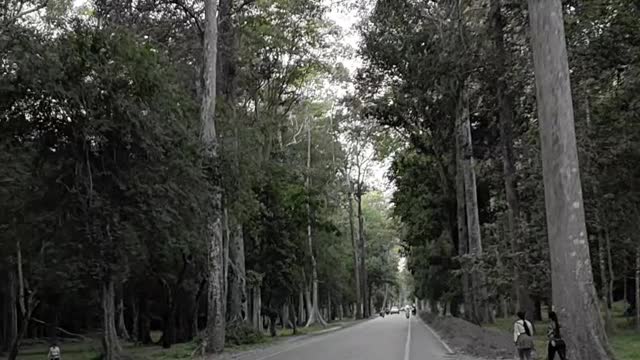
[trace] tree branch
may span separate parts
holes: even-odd
[[[83,335],[71,332],[64,329],[60,327],[55,327],[57,330],[64,334],[84,340],[87,338],[83,336]],[[49,325],[51,324],[41,320],[34,317],[30,319],[34,322],[44,325]]]
[[[25,3],[20,3],[20,8],[15,15],[14,15],[5,21],[2,25],[2,29],[0,29],[0,33],[4,31],[6,27],[12,24],[19,19],[23,17],[43,9],[48,5],[48,0],[46,0],[41,4],[37,5],[30,9],[22,11],[21,9],[24,4]]]
[[[204,31],[201,23],[200,20],[195,12],[181,0],[168,0],[168,4],[173,4],[177,6],[185,12],[195,23],[201,36],[204,34]]]

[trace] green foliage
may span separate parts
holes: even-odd
[[[257,344],[266,340],[263,333],[246,324],[242,323],[232,323],[227,326],[225,335],[226,337],[226,344],[238,346],[243,345]]]
[[[202,257],[204,246],[202,234],[205,218],[212,210],[208,204],[209,183],[204,174],[199,142],[196,106],[175,80],[175,73],[167,61],[150,43],[126,31],[108,28],[98,30],[76,23],[73,29],[54,38],[39,35],[15,39],[5,53],[6,64],[1,79],[0,131],[3,135],[3,163],[9,192],[3,194],[2,223],[8,226],[2,242],[14,249],[17,240],[21,240],[27,280],[33,290],[38,291],[51,307],[42,307],[43,315],[59,304],[65,303],[70,308],[88,313],[98,308],[100,281],[136,282],[149,273],[155,278],[176,278],[175,264]],[[17,206],[15,195],[21,195],[23,206]]]

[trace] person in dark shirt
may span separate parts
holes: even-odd
[[[566,360],[566,344],[561,335],[559,321],[556,313],[552,311],[549,314],[550,323],[547,332],[547,336],[549,341],[548,348],[548,360],[554,360],[556,352],[562,360]]]

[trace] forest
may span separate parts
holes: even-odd
[[[16,360],[26,344],[39,339],[97,339],[99,359],[124,359],[136,347],[168,348],[191,343],[194,352],[213,354],[280,335],[347,319],[368,319],[392,305],[410,303],[485,326],[525,309],[532,322],[544,320],[546,309],[555,309],[566,327],[570,358],[615,359],[610,342],[617,334],[640,331],[640,0],[203,0],[5,0],[0,7],[0,357]],[[358,18],[351,30],[337,22],[335,12]],[[618,306],[624,307],[625,323],[617,320]],[[357,68],[346,65],[356,58]]]

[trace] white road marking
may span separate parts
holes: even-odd
[[[412,319],[409,319],[409,322],[407,339],[405,347],[405,351],[404,360],[410,360],[411,341],[411,337]]]
[[[421,321],[427,330],[428,329],[437,340],[442,344],[449,354],[454,354],[453,350],[446,344],[436,332],[423,321],[421,319]]]

